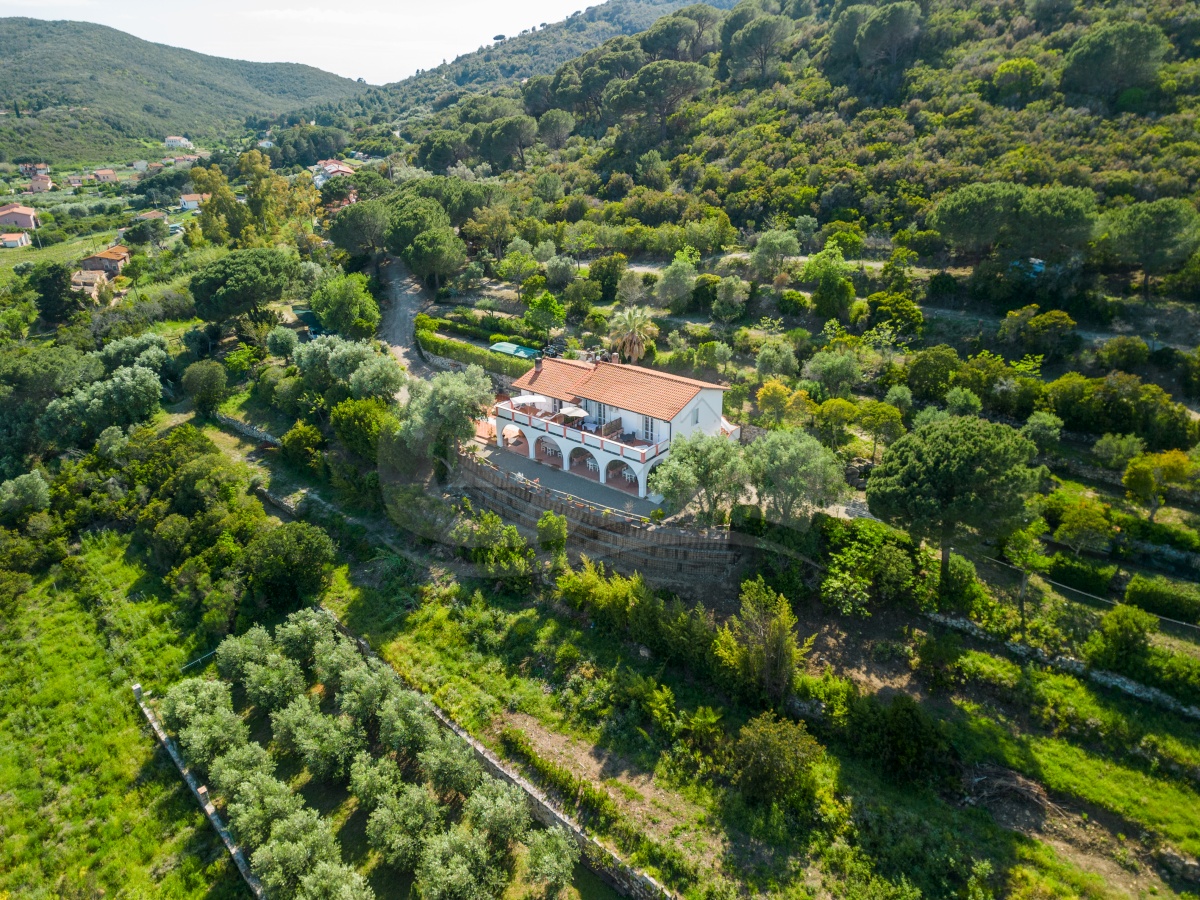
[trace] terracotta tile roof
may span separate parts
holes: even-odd
[[[202,202],[208,199],[212,195],[208,194],[197,194],[194,193],[190,194],[183,194],[181,197],[181,201],[188,202]]]
[[[121,245],[117,245],[94,254],[89,258],[95,258],[119,260],[125,260],[129,258],[131,254],[128,248]]]
[[[0,234],[0,240],[7,241],[17,240],[23,237],[25,233],[21,232],[22,233],[8,233]]]
[[[632,365],[599,362],[594,364],[574,360],[544,359],[540,370],[532,370],[514,382],[514,389],[531,391],[560,400],[588,399],[665,421],[673,420],[702,389],[725,390],[724,386]]]
[[[35,209],[15,203],[11,203],[0,207],[0,215],[8,213],[16,213],[24,215],[32,215],[36,213]]]
[[[579,382],[589,374],[593,366],[583,361],[560,359],[543,359],[541,369],[534,368],[513,382],[514,394],[524,391],[540,394],[547,397],[567,401],[574,401],[579,395],[576,389]]]

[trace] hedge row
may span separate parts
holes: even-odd
[[[427,352],[468,364],[480,365],[486,370],[514,378],[519,377],[533,368],[533,361],[508,356],[469,344],[444,337],[432,331],[418,329],[415,334],[421,347]]]
[[[497,334],[505,335],[505,340],[512,337],[533,339],[522,321],[498,317],[485,317],[479,321],[471,322],[448,318],[436,318],[420,313],[415,322],[416,329],[459,335],[479,340],[490,340]]]
[[[1081,591],[1101,596],[1106,596],[1117,573],[1117,565],[1102,566],[1087,560],[1064,554],[1060,552],[1053,556],[1048,574],[1051,580],[1060,582]]]
[[[1152,577],[1136,574],[1127,586],[1124,599],[1126,603],[1168,618],[1200,624],[1200,587],[1159,576]]]

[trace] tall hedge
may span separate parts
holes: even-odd
[[[1148,577],[1137,573],[1126,587],[1125,602],[1149,612],[1173,619],[1200,624],[1200,587],[1160,576]]]
[[[440,336],[434,332],[423,330],[416,330],[416,336],[422,348],[427,352],[468,364],[477,364],[486,370],[514,378],[519,377],[533,368],[533,361],[508,356],[469,344]]]

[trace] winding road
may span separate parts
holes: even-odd
[[[428,302],[423,287],[403,262],[396,257],[389,257],[380,265],[380,277],[388,286],[388,301],[382,312],[379,334],[393,354],[410,375],[426,378],[434,372],[423,362],[415,346],[414,328],[415,318]]]

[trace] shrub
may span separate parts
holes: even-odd
[[[1106,595],[1117,572],[1117,565],[1100,565],[1087,560],[1067,555],[1059,552],[1052,557],[1048,574],[1050,579],[1084,592],[1102,596]]]
[[[814,792],[811,776],[811,768],[824,752],[803,724],[777,718],[772,712],[766,712],[749,721],[740,731],[733,752],[734,783],[750,802],[760,804],[779,803],[799,808],[810,802]]]
[[[975,566],[971,561],[952,553],[950,559],[948,578],[947,583],[940,592],[943,604],[949,608],[962,611],[969,611],[979,602],[986,599],[986,590],[978,578]]]
[[[304,522],[289,522],[257,536],[246,549],[245,564],[247,584],[256,595],[267,600],[277,608],[287,608],[316,595],[324,586],[328,577],[327,568],[335,559],[335,546],[324,530]]]
[[[1085,654],[1092,665],[1126,672],[1144,659],[1149,648],[1149,635],[1157,630],[1158,624],[1154,616],[1133,606],[1119,604],[1102,617],[1099,630],[1090,637],[1085,649]]]
[[[1161,576],[1148,577],[1141,574],[1135,574],[1125,590],[1125,603],[1164,617],[1200,624],[1200,586],[1171,580]]]
[[[297,468],[308,470],[319,476],[324,469],[324,458],[321,449],[325,443],[319,429],[312,425],[304,422],[298,422],[281,438],[283,458]]]
[[[224,397],[227,385],[226,368],[214,360],[202,360],[188,366],[184,373],[182,382],[184,391],[192,401],[197,411],[205,416],[212,415]]]
[[[537,522],[537,537],[538,545],[545,551],[557,554],[565,551],[568,534],[568,526],[566,518],[549,511],[545,511]]]
[[[934,720],[910,696],[900,694],[885,706],[873,697],[861,699],[855,704],[848,729],[850,735],[861,742],[857,752],[865,757],[877,760],[888,774],[901,781],[915,781],[931,777],[941,768],[947,753],[946,743]]]

